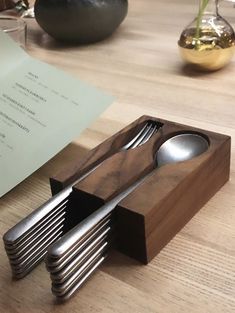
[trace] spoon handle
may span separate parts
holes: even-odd
[[[129,187],[109,201],[101,207],[86,218],[67,233],[59,240],[49,248],[48,254],[48,258],[59,258],[63,255],[73,247],[76,246],[76,249],[79,250],[79,241],[84,237],[88,238],[91,231],[97,225],[103,220],[112,212],[119,202],[123,199],[139,186],[145,179],[151,175],[153,171],[150,172],[143,177],[138,180]]]

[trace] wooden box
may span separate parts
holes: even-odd
[[[104,161],[96,170],[83,180],[75,185],[71,202],[76,208],[76,214],[72,220],[71,227],[119,193],[125,189],[148,172],[152,171],[152,175],[145,179],[142,184],[118,204],[115,210],[115,216],[117,228],[117,248],[124,253],[146,264],[151,260],[225,183],[229,179],[231,139],[227,136],[149,116],[143,116],[90,151],[84,159],[74,162],[50,179],[53,195],[100,162]],[[200,134],[209,141],[209,149],[202,154],[188,161],[170,164],[157,168],[155,158],[157,150],[164,141],[174,135],[183,133],[195,133]],[[125,151],[120,151],[121,147],[133,137],[148,120],[156,121],[162,127],[145,144],[137,148]]]

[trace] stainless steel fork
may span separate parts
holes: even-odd
[[[48,247],[64,235],[72,226],[65,228],[64,225],[71,218],[70,213],[70,199],[72,195],[73,186],[93,172],[99,166],[105,161],[100,163],[74,182],[49,200],[17,224],[6,233],[3,238],[6,250],[11,266],[13,277],[18,279],[23,277],[31,271],[44,257],[47,252]],[[108,244],[107,237],[111,230],[111,217],[109,216],[89,232],[89,236],[83,238],[83,244],[80,248],[85,250],[84,257],[73,263],[80,261],[83,265],[82,270],[87,272],[87,268],[84,264],[88,265],[88,259],[90,264],[96,266],[98,257]],[[117,151],[114,154],[123,150],[133,149],[140,146],[149,140],[152,136],[162,126],[154,121],[148,121],[132,140],[131,140]],[[87,246],[92,237],[94,241],[91,246]],[[92,261],[88,258],[92,256]],[[65,277],[63,273],[61,277]],[[91,270],[90,265],[88,270]],[[59,265],[62,267],[63,263]],[[68,275],[68,268],[66,272]]]

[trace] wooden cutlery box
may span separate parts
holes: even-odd
[[[55,176],[50,179],[52,194],[56,193],[102,161],[104,161],[91,174],[74,186],[74,190],[71,203],[76,207],[76,214],[73,221],[75,227],[77,220],[85,217],[149,172],[153,173],[145,179],[143,183],[139,186],[118,204],[114,212],[114,217],[116,221],[117,247],[120,251],[146,264],[155,256],[229,179],[231,139],[227,136],[149,116],[143,116],[138,119],[87,153],[86,157],[68,165]],[[176,163],[167,164],[158,168],[156,166],[156,153],[163,142],[175,135],[185,133],[199,134],[208,141],[209,147],[204,153],[189,160]],[[147,121],[156,121],[160,128],[145,144],[133,149],[125,150],[121,148],[137,134]]]

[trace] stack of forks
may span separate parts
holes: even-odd
[[[22,278],[30,272],[44,257],[47,252],[47,248],[54,242],[62,236],[63,232],[63,226],[65,219],[65,210],[68,199],[65,199],[63,204],[57,206],[44,215],[43,218],[40,218],[40,211],[37,210],[24,219],[14,227],[7,232],[3,237],[6,251],[9,259],[13,275],[14,278],[18,279]]]

